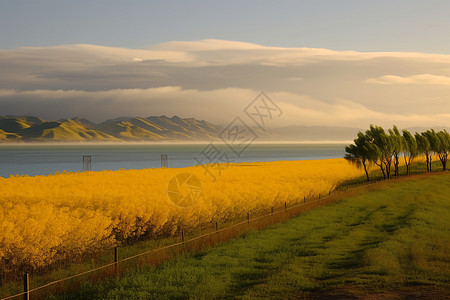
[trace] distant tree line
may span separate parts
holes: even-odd
[[[370,125],[370,128],[364,133],[360,131],[352,144],[345,147],[345,159],[346,159],[364,170],[368,181],[369,179],[369,166],[373,164],[379,167],[383,175],[384,179],[389,179],[393,176],[399,176],[399,167],[400,161],[403,157],[406,168],[406,174],[411,174],[411,165],[416,157],[422,155],[426,156],[427,172],[431,171],[432,158],[434,154],[438,156],[443,170],[447,170],[447,161],[450,150],[450,134],[445,130],[436,132],[433,128],[421,133],[412,134],[407,130],[402,130],[401,134],[396,125],[386,131],[380,126]]]

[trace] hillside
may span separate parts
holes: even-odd
[[[0,142],[15,142],[19,141],[28,142],[40,142],[55,141],[59,142],[70,141],[187,141],[211,140],[216,136],[221,128],[204,121],[200,121],[192,118],[183,119],[176,116],[170,118],[165,116],[141,118],[124,117],[110,120],[97,124],[83,118],[63,119],[56,121],[47,121],[36,117],[28,116],[9,116],[5,117],[0,117]]]
[[[191,118],[182,118],[175,116],[171,118],[164,116],[159,117],[137,118],[120,118],[109,120],[98,124],[97,128],[102,131],[115,137],[122,140],[208,140],[214,139],[217,137],[220,127],[211,124],[205,121],[201,121]]]

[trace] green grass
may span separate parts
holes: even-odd
[[[171,299],[202,298],[206,299],[237,298],[241,299],[309,297],[337,289],[354,289],[376,291],[418,286],[429,286],[435,289],[450,290],[450,173],[418,179],[394,181],[381,183],[375,190],[353,197],[344,199],[332,205],[315,209],[285,223],[275,225],[263,231],[250,233],[243,237],[192,255],[186,255],[166,262],[157,267],[143,266],[137,271],[129,272],[120,277],[108,280],[98,284],[84,283],[77,292],[60,296],[66,299]]]

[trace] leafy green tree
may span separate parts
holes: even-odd
[[[439,147],[439,143],[440,143],[439,139],[434,129],[430,129],[432,130],[428,130],[423,133],[424,135],[427,139],[430,145],[431,155],[430,153],[429,166],[429,170],[431,173],[432,169],[432,164],[431,166],[432,160],[432,154],[436,154]]]
[[[426,156],[427,172],[431,172],[431,160],[432,152],[430,143],[425,133],[424,132],[422,133],[415,133],[415,137],[418,148],[418,152],[423,154]]]
[[[431,173],[432,167],[432,158],[435,153],[438,156],[444,171],[447,170],[447,163],[450,152],[450,134],[445,130],[437,132],[433,129],[420,133],[415,133],[414,136],[407,130],[403,130],[401,133],[396,125],[387,132],[380,126],[370,125],[370,128],[364,132],[359,132],[353,144],[349,145],[345,147],[346,154],[344,158],[358,167],[364,169],[368,181],[369,179],[368,167],[372,163],[379,167],[383,175],[384,179],[390,179],[392,164],[394,167],[394,176],[399,176],[399,161],[403,155],[406,167],[406,174],[411,175],[411,165],[415,158],[421,154],[426,155],[427,171]]]
[[[359,168],[363,168],[368,182],[370,180],[369,177],[368,168],[370,165],[374,152],[373,145],[369,143],[369,142],[365,134],[359,131],[357,137],[354,141],[354,144],[349,145],[345,147],[346,154],[344,158],[350,162],[350,163],[354,164]]]
[[[436,133],[435,132],[437,142],[436,143],[434,151],[438,156],[441,162],[444,172],[447,168],[447,161],[450,150],[450,137],[449,133],[445,130],[444,130]]]
[[[378,166],[379,166],[383,174],[384,179],[390,179],[391,169],[393,157],[393,150],[392,141],[383,128],[379,126],[370,125],[370,129],[366,130],[366,135],[370,143],[374,145],[373,149],[375,154],[371,157],[373,162]]]
[[[415,158],[420,154],[418,144],[415,137],[408,131],[403,129],[402,133],[403,143],[403,154],[405,162],[406,168],[406,174],[409,175],[411,174],[411,165],[414,159]]]
[[[403,145],[404,147],[403,138],[398,129],[396,125],[394,125],[393,128],[388,130],[389,134],[389,138],[391,143],[391,148],[393,156],[394,168],[394,176],[397,177],[399,176],[399,164],[400,156],[403,151]]]

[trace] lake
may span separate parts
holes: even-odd
[[[65,171],[81,171],[83,167],[82,159],[83,155],[90,155],[92,159],[92,171],[127,169],[161,168],[161,154],[168,154],[168,167],[179,168],[195,165],[200,161],[204,162],[205,153],[210,157],[213,153],[212,148],[206,144],[128,144],[1,144],[0,146],[0,177],[7,177],[14,175],[45,175]],[[335,158],[340,158],[344,156],[344,144],[309,143],[305,144],[299,143],[269,144],[255,143],[246,148],[239,157],[225,145],[214,145],[227,155],[228,161],[235,162],[261,162],[285,160],[309,160]]]

